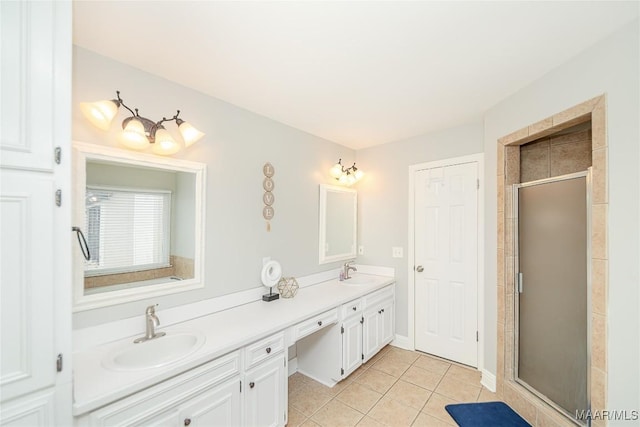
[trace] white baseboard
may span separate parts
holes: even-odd
[[[290,359],[288,362],[288,376],[290,376],[297,372],[298,368],[297,370],[298,366],[297,357],[296,358]]]
[[[390,345],[407,350],[413,350],[415,349],[411,348],[409,337],[395,334],[395,339],[390,343]]]
[[[480,372],[482,372],[481,385],[483,386],[492,392],[496,392],[496,376],[485,369],[484,369]]]

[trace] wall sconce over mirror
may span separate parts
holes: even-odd
[[[162,120],[156,122],[139,115],[137,107],[133,110],[126,105],[120,96],[120,92],[116,91],[117,99],[81,103],[80,108],[85,117],[95,126],[102,130],[108,130],[121,105],[132,114],[122,122],[123,131],[118,138],[120,143],[128,148],[136,150],[144,150],[153,144],[153,152],[162,155],[169,155],[177,152],[182,148],[179,144],[164,127],[165,122],[175,121],[184,143],[186,149],[205,135],[190,124],[179,117],[180,110],[171,118],[162,117]]]
[[[343,185],[350,186],[354,184],[360,180],[364,175],[363,171],[357,168],[355,163],[355,161],[351,167],[345,168],[342,164],[340,158],[338,162],[330,170],[330,175],[337,180],[339,184]]]

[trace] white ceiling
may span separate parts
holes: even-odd
[[[74,43],[78,45],[307,132],[355,149],[391,142],[479,119],[488,108],[535,80],[638,16],[639,2],[587,1],[547,2],[323,1],[258,2],[168,1],[74,1]]]

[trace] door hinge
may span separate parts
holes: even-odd
[[[362,317],[360,323],[363,324],[364,322],[364,317]]]
[[[341,326],[341,334],[344,334],[344,326]]]
[[[344,370],[345,369],[341,368],[341,375],[344,375]]]
[[[55,147],[54,152],[54,160],[56,164],[60,164],[61,162],[61,147]]]
[[[56,362],[56,371],[58,372],[62,372],[63,368],[63,356],[61,353],[57,355]]]
[[[481,188],[480,187],[480,180],[479,179],[475,180],[477,181],[477,189]]]
[[[55,193],[55,202],[56,206],[60,207],[62,202],[61,197],[62,199],[62,190],[58,189]]]
[[[285,368],[287,365],[287,360],[286,359],[282,362],[285,362],[283,364]]]
[[[361,355],[362,360],[364,360],[364,354]]]
[[[242,391],[242,382],[241,380],[239,386],[240,390],[240,394]]]
[[[480,332],[476,331],[476,342],[479,342],[479,333]]]

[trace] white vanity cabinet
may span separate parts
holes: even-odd
[[[148,425],[173,427],[182,426],[209,426],[213,425],[236,426],[241,424],[241,353],[237,351],[207,363],[175,377],[85,415],[76,419],[76,426],[148,426]]]
[[[313,333],[296,342],[298,371],[330,387],[345,378],[357,369],[379,351],[394,339],[394,319],[395,285],[391,284],[383,288],[344,304],[330,312],[324,313],[318,316],[326,316],[337,311],[339,320],[336,325],[326,327]]]
[[[245,370],[242,390],[243,396],[243,404],[244,426],[282,426],[286,424],[287,418],[287,372],[286,368],[287,360],[284,342],[284,333],[278,333],[245,347]]]
[[[285,426],[287,418],[287,363],[284,342],[284,333],[280,332],[172,378],[77,418],[76,427],[113,426],[199,426]]]
[[[365,363],[386,345],[392,341],[394,337],[394,322],[395,318],[394,311],[395,302],[393,285],[385,288],[364,297],[363,332],[363,354],[362,361]]]
[[[347,310],[349,316],[344,319],[341,327],[342,341],[342,360],[341,377],[345,378],[353,372],[362,364],[363,346],[363,324],[362,311],[359,309],[351,313]],[[358,303],[346,304],[348,310],[349,309],[357,307]]]

